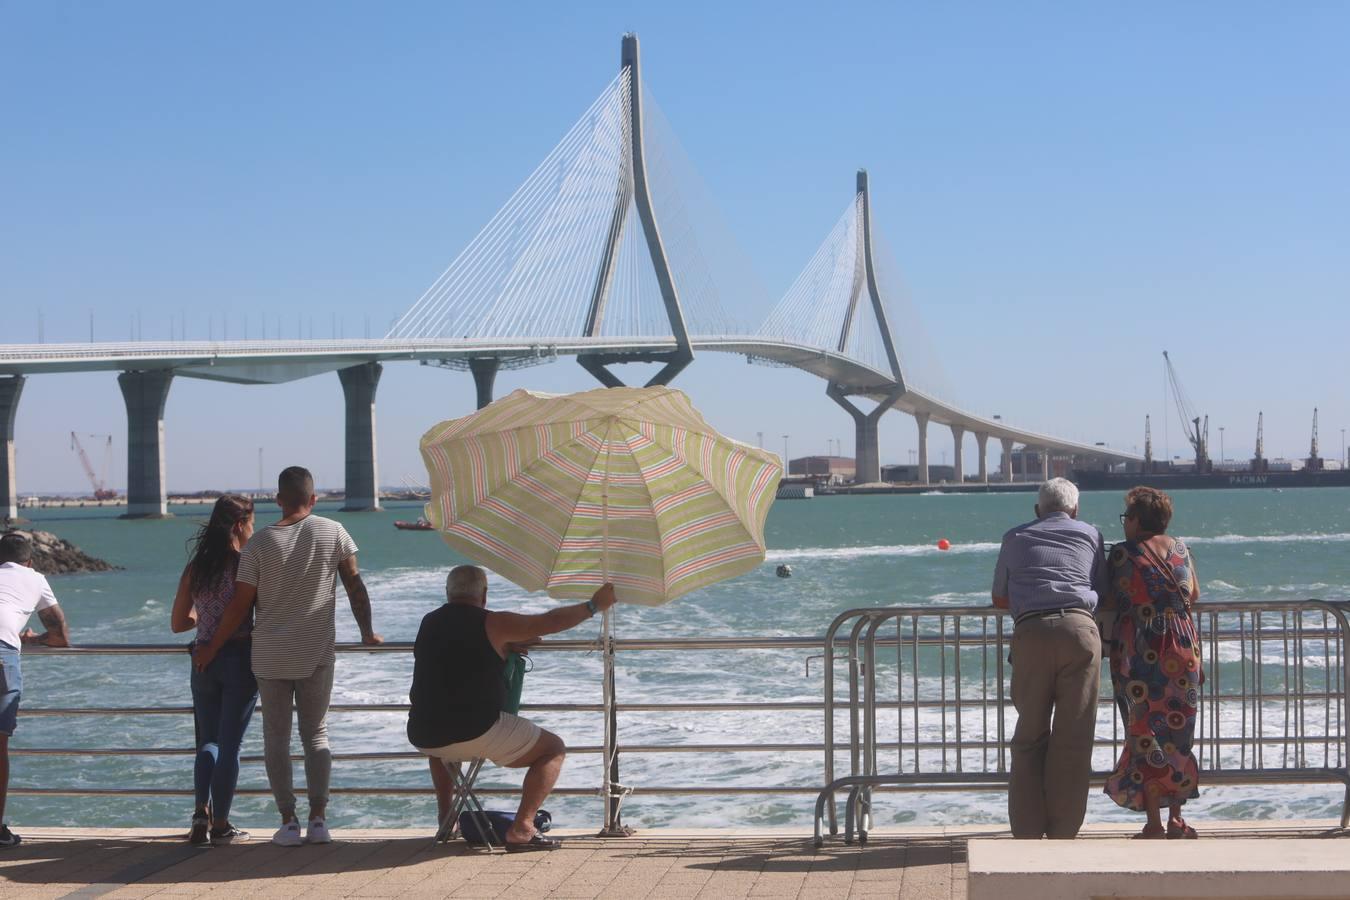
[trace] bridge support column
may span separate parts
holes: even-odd
[[[470,358],[469,367],[473,377],[477,396],[476,400],[478,409],[482,409],[493,402],[493,389],[496,375],[500,368],[500,358],[494,357],[485,357],[481,358]]]
[[[118,378],[128,416],[127,485],[127,511],[124,518],[160,518],[168,516],[165,477],[164,432],[163,417],[168,394],[174,374],[170,369],[122,372]]]
[[[1050,480],[1050,454],[1051,452],[1049,448],[1042,448],[1041,455],[1042,482]]]
[[[891,407],[900,392],[894,392],[869,413],[864,413],[847,398],[841,386],[830,382],[826,394],[851,415],[855,424],[855,484],[861,484],[880,482],[878,422],[882,414]]]
[[[0,377],[0,509],[6,522],[19,522],[14,429],[19,398],[26,380],[22,375]]]
[[[338,370],[345,397],[345,501],[342,511],[371,511],[379,509],[375,421],[375,396],[383,366],[376,361]]]
[[[953,481],[959,485],[964,483],[963,456],[963,445],[964,427],[952,424],[951,429],[953,437],[954,451]]]
[[[1012,483],[1013,476],[1012,454],[1014,442],[1011,438],[1001,438],[1002,451],[1001,466],[1000,465],[1002,478],[1005,483]]]
[[[930,484],[928,458],[927,429],[931,415],[927,413],[916,413],[915,417],[918,431],[918,470],[917,475],[918,483],[925,485]]]
[[[977,432],[975,435],[977,443],[978,453],[978,479],[981,483],[988,484],[987,449],[987,444],[989,436],[987,433]]]

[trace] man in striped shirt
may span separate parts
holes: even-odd
[[[264,752],[267,775],[283,823],[271,840],[282,847],[332,841],[325,821],[331,765],[326,722],[334,676],[336,580],[341,577],[363,644],[376,645],[384,640],[372,630],[370,601],[356,563],[357,546],[340,523],[311,513],[316,502],[312,474],[302,467],[288,467],[279,476],[277,502],[284,514],[280,521],[256,532],[242,550],[233,596],[210,643],[195,651],[194,663],[201,672],[252,610],[255,614],[251,660],[263,706]],[[303,750],[309,805],[309,827],[302,838],[296,810],[290,755],[292,704],[296,707]]]
[[[995,570],[992,592],[994,606],[1010,610],[1015,623],[1012,641],[1012,701],[1019,715],[1012,740],[1012,763],[1008,805],[1011,828],[1014,838],[1075,838],[1085,816],[1100,676],[1101,648],[1094,613],[1100,596],[1105,595],[1106,563],[1102,534],[1094,526],[1077,520],[1079,491],[1071,481],[1057,477],[1040,485],[1034,520],[1005,533]]]

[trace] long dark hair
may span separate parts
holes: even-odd
[[[226,494],[217,499],[209,519],[188,542],[190,557],[188,566],[190,573],[190,586],[193,592],[203,592],[218,586],[228,570],[232,574],[238,563],[239,553],[233,546],[232,537],[234,526],[252,516],[254,509],[253,500],[239,494]]]

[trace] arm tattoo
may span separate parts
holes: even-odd
[[[60,605],[55,605],[38,610],[39,619],[47,629],[49,633],[59,637],[63,640],[68,642],[69,638],[66,620]]]
[[[354,574],[343,579],[353,615],[363,636],[373,633],[371,604],[368,592],[360,575]]]

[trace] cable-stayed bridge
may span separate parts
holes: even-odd
[[[899,295],[872,216],[866,172],[859,172],[854,194],[830,233],[765,321],[749,327],[734,314],[753,290],[730,247],[701,214],[696,183],[672,133],[642,83],[636,35],[623,39],[619,74],[494,217],[382,339],[340,340],[187,341],[68,344],[0,345],[0,502],[17,518],[14,442],[15,413],[26,377],[54,372],[117,371],[128,414],[128,516],[165,515],[164,406],[175,375],[247,384],[279,383],[336,371],[346,396],[346,508],[378,507],[374,403],[383,363],[409,359],[472,372],[480,407],[491,401],[496,372],[572,356],[605,386],[623,384],[612,366],[640,361],[662,366],[648,383],[669,383],[701,352],[739,353],[754,362],[797,368],[823,379],[832,398],[856,421],[858,481],[879,480],[877,421],[890,409],[908,413],[918,422],[918,480],[928,482],[928,425],[934,421],[952,429],[956,480],[962,480],[962,440],[967,431],[978,441],[979,478],[987,481],[986,446],[991,435],[1003,442],[1003,477],[1010,481],[1013,444],[1040,449],[1044,476],[1052,454],[1105,461],[1138,461],[1134,454],[1057,438],[970,413],[952,401],[930,345],[919,336],[916,317],[894,318],[891,299]],[[858,397],[876,403],[870,411],[858,407]]]

